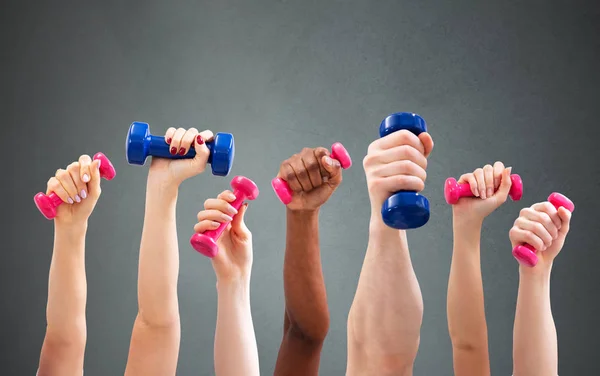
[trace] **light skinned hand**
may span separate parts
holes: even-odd
[[[533,271],[540,269],[545,269],[551,267],[555,258],[561,251],[565,242],[566,237],[569,231],[572,213],[563,207],[557,209],[548,201],[534,204],[531,207],[522,209],[519,216],[515,221],[513,226],[509,232],[509,237],[513,248],[518,245],[528,244],[535,248],[538,259],[538,263],[534,268],[525,267],[521,269]]]
[[[99,171],[101,160],[92,160],[89,155],[82,155],[77,162],[72,163],[64,169],[58,169],[55,174],[47,183],[47,189],[46,194],[55,193],[64,203],[57,208],[57,214],[55,218],[55,223],[65,223],[86,222],[94,209],[97,202],[101,194],[101,186],[100,188],[101,177]]]
[[[426,132],[416,135],[406,130],[401,130],[378,139],[370,144],[367,155],[363,160],[363,166],[365,171],[371,204],[374,209],[380,210],[382,204],[392,194],[402,190],[419,192],[424,189],[426,177],[427,159],[434,146],[431,136]]]
[[[472,193],[475,197],[462,197],[456,204],[452,205],[454,214],[460,218],[480,222],[486,217],[503,204],[507,200],[512,183],[510,175],[512,167],[505,168],[504,163],[497,161],[493,166],[489,164],[477,169],[471,173],[463,174],[459,179],[457,183],[461,184],[465,183],[469,184]]]
[[[206,168],[207,162],[210,155],[210,151],[205,143],[212,140],[214,136],[210,129],[200,132],[195,128],[183,129],[185,128],[169,128],[165,135],[165,141],[170,147],[171,154],[176,155],[186,155],[191,148],[195,148],[196,154],[194,158],[179,159],[157,158],[152,158],[149,175],[155,178],[157,178],[161,183],[179,185],[184,181],[203,172]]]
[[[243,204],[239,212],[229,204],[235,200],[233,192],[226,190],[216,198],[206,200],[204,204],[205,209],[197,214],[198,222],[194,227],[194,231],[198,233],[217,229],[221,223],[229,223],[217,241],[219,251],[216,256],[211,259],[218,281],[249,281],[250,277],[253,258],[252,235],[244,222],[244,218],[248,205],[247,203]]]

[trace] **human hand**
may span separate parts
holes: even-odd
[[[366,175],[369,194],[373,211],[380,212],[381,206],[388,197],[397,192],[403,190],[419,192],[423,190],[426,178],[427,159],[433,148],[433,141],[430,135],[426,132],[416,135],[406,130],[401,130],[376,140],[369,145],[368,153],[363,160],[363,165]]]
[[[205,143],[212,140],[214,136],[210,129],[199,133],[196,128],[185,129],[181,128],[169,128],[165,135],[165,140],[170,146],[171,155],[186,155],[192,146],[196,152],[195,158],[176,159],[162,158],[152,158],[149,174],[154,183],[178,186],[185,180],[201,173],[205,170],[210,155],[210,151]]]
[[[326,202],[341,183],[342,179],[341,165],[339,161],[330,157],[329,151],[321,146],[317,148],[305,148],[299,153],[294,155],[282,163],[277,177],[285,180],[290,188],[293,192],[291,201],[287,206],[288,209],[294,211],[313,211],[318,209]]]
[[[456,204],[452,205],[454,215],[456,219],[469,222],[475,222],[481,224],[485,218],[506,201],[512,184],[510,173],[513,167],[506,168],[502,162],[496,162],[494,166],[486,165],[482,168],[478,168],[472,173],[468,173],[461,176],[457,183],[461,184],[465,183],[469,184],[472,193],[475,197],[462,197]]]
[[[73,162],[65,169],[58,169],[53,177],[48,180],[46,194],[48,195],[53,192],[65,203],[57,207],[56,217],[54,219],[56,224],[86,223],[94,208],[101,194],[100,180],[101,181],[100,171],[101,159],[92,160],[89,155],[82,155],[77,162]]]
[[[194,227],[194,232],[203,233],[210,230],[216,230],[223,223],[230,222],[217,241],[219,251],[216,256],[211,259],[218,281],[249,281],[250,277],[253,258],[252,241],[252,234],[245,225],[244,218],[248,205],[247,203],[243,204],[239,211],[229,204],[236,199],[232,191],[226,190],[215,199],[207,199],[204,204],[205,210],[198,213],[198,222]]]
[[[521,271],[534,272],[538,270],[547,270],[552,267],[553,261],[562,249],[570,227],[571,212],[563,207],[557,208],[549,202],[545,202],[537,203],[528,208],[522,209],[519,217],[515,220],[514,224],[509,233],[509,236],[513,249],[518,245],[528,244],[537,250],[536,255],[538,260],[537,264],[534,268],[526,267],[521,267]]]

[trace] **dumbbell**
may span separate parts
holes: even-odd
[[[57,213],[57,207],[63,203],[61,198],[53,192],[47,195],[41,192],[34,196],[34,201],[39,211],[48,219],[52,219],[56,217]],[[93,160],[100,160],[99,172],[101,177],[110,181],[116,176],[116,170],[108,158],[103,153],[99,152],[93,156]]]
[[[461,183],[459,184],[455,178],[450,177],[445,181],[444,192],[445,199],[447,203],[453,205],[457,203],[461,197],[474,197],[474,196],[468,183]],[[512,184],[509,191],[509,195],[513,201],[517,201],[522,198],[523,190],[523,185],[521,177],[517,174],[513,174],[510,176]]]
[[[280,178],[274,178],[271,182],[272,187],[279,199],[285,205],[289,204],[292,200],[293,192],[286,181]],[[341,143],[337,142],[332,145],[331,150],[330,158],[334,159],[339,161],[342,168],[347,169],[351,167],[352,163],[351,157],[347,151]]]
[[[521,263],[529,267],[533,267],[538,263],[538,259],[535,248],[528,244],[516,245],[512,251],[513,256]],[[548,201],[558,210],[561,206],[562,207],[573,213],[575,207],[573,202],[565,196],[559,193],[555,192],[548,197]]]
[[[214,230],[205,231],[204,233],[196,233],[191,237],[190,242],[193,248],[200,253],[210,258],[211,258],[217,255],[218,251],[217,241],[229,223],[225,222],[220,224],[218,228]],[[259,194],[259,189],[253,181],[243,176],[235,176],[231,182],[231,186],[236,199],[229,204],[238,210],[240,209],[245,200],[255,200]]]
[[[192,146],[185,155],[172,155],[169,150],[169,146],[166,142],[164,136],[157,136],[150,134],[149,124],[142,122],[133,122],[130,127],[127,135],[126,144],[126,153],[128,164],[144,165],[145,161],[148,156],[173,159],[186,159],[193,158],[196,154],[195,150]],[[234,138],[232,134],[226,133],[217,133],[212,141],[204,143],[210,151],[208,161],[211,165],[213,174],[220,176],[227,176],[231,169],[233,163],[235,151]]]
[[[397,229],[414,229],[422,226],[428,222],[430,215],[429,201],[425,196],[413,191],[399,191],[390,196],[383,204],[381,211],[383,221],[388,226]],[[422,133],[427,132],[426,121],[418,114],[402,112],[392,114],[386,117],[381,123],[379,129],[380,137],[384,137],[394,132],[402,130],[408,130],[417,136]]]

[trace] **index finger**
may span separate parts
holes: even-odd
[[[425,148],[421,141],[416,135],[411,132],[407,130],[399,130],[384,137],[374,142],[374,145],[381,150],[391,149],[397,146],[405,145],[409,145],[420,151],[423,155],[425,152]]]

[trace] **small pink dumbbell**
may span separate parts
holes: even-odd
[[[457,183],[457,179],[450,177],[445,182],[444,191],[444,195],[447,203],[453,205],[457,203],[461,197],[474,197],[472,192],[468,183]],[[513,201],[517,201],[521,199],[523,192],[523,184],[521,178],[518,174],[513,174],[510,176],[512,184],[509,193],[509,195]]]
[[[196,233],[191,237],[190,242],[193,248],[200,253],[210,258],[217,256],[218,250],[217,241],[229,223],[227,222],[221,224],[216,230],[210,230],[203,233]],[[257,198],[259,194],[259,189],[253,181],[243,176],[235,176],[231,182],[231,187],[233,188],[236,199],[229,204],[237,210],[239,210],[245,200],[253,200]]]
[[[57,213],[57,207],[63,203],[61,198],[53,192],[48,195],[41,192],[34,196],[34,201],[39,211],[48,219],[52,219],[56,217]],[[93,160],[100,160],[99,172],[101,177],[107,180],[112,180],[116,175],[116,170],[108,158],[103,153],[99,152],[94,155]]]
[[[538,263],[538,259],[535,248],[528,244],[515,246],[512,252],[513,256],[521,263],[529,267],[533,267]],[[557,209],[563,207],[572,213],[574,210],[574,203],[569,199],[565,196],[559,193],[555,192],[548,197],[548,201]]]
[[[273,189],[280,200],[284,205],[288,205],[292,200],[293,192],[286,181],[280,178],[274,178],[271,183]],[[337,142],[332,145],[331,150],[330,158],[334,159],[339,161],[343,169],[347,169],[351,167],[352,163],[351,157],[347,151],[341,143]]]

